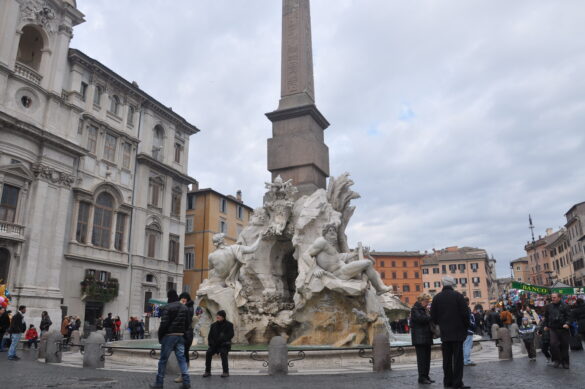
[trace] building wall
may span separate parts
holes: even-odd
[[[566,214],[567,223],[565,224],[569,241],[569,247],[571,260],[573,268],[573,286],[585,286],[585,246],[582,240],[585,238],[583,225],[583,221],[585,218],[585,203],[580,203],[573,206]]]
[[[187,195],[193,198],[194,209],[187,209],[186,218],[192,218],[193,231],[185,233],[185,250],[194,252],[194,268],[184,270],[184,282],[188,290],[193,294],[197,291],[200,285],[208,276],[208,256],[215,248],[212,241],[213,235],[220,232],[220,220],[227,224],[224,240],[227,245],[235,244],[240,233],[248,224],[253,209],[231,196],[225,196],[208,188],[191,192]],[[222,199],[226,203],[225,213],[221,210]],[[237,211],[240,206],[242,210],[242,217],[238,218]]]
[[[465,260],[460,260],[440,261],[436,263],[422,265],[422,278],[424,291],[432,296],[441,291],[442,287],[441,281],[443,276],[448,275],[457,279],[457,284],[454,288],[458,291],[469,297],[471,305],[481,304],[485,308],[489,306],[489,275],[487,269],[486,260],[474,259]],[[464,264],[466,268],[462,271],[457,267]],[[477,265],[477,270],[473,271],[471,267],[472,264]],[[473,278],[477,278],[479,282],[473,284]],[[465,286],[461,281],[462,277],[466,279]],[[455,266],[455,271],[450,270],[450,266]]]
[[[90,270],[119,281],[118,297],[102,305],[102,313],[111,312],[125,320],[130,316],[144,316],[145,292],[151,292],[153,298],[166,298],[166,290],[170,285],[180,287],[182,283],[184,232],[184,207],[187,185],[196,181],[187,176],[188,138],[198,130],[175,113],[103,65],[77,50],[68,50],[73,27],[84,21],[80,11],[61,2],[46,2],[54,11],[55,19],[40,20],[20,4],[35,6],[35,2],[3,0],[0,30],[0,191],[13,186],[18,188],[17,217],[12,221],[0,220],[0,248],[9,253],[8,284],[15,298],[14,305],[27,304],[29,321],[38,324],[41,311],[48,310],[56,325],[60,324],[61,312],[76,315],[84,321],[87,306],[93,298],[82,293],[81,284]],[[26,65],[18,55],[20,40],[32,28],[41,35],[40,66]],[[109,202],[104,232],[110,241],[94,244],[95,221],[99,219],[98,202],[106,198]],[[146,256],[146,226],[156,223],[160,235],[155,256]],[[157,206],[150,204],[150,186],[153,175],[161,179],[160,200]],[[176,263],[169,261],[169,240],[171,235],[178,237],[179,254]],[[156,126],[164,129],[161,152],[155,155],[153,131]],[[77,233],[84,203],[88,205],[87,232],[80,237]],[[173,193],[177,194],[181,208],[178,213],[171,212]],[[181,158],[175,162],[175,147],[181,150]],[[102,92],[100,100],[94,100],[100,87]],[[119,104],[110,104],[115,95]],[[121,245],[114,244],[118,235]]]
[[[528,260],[526,259],[524,260],[517,260],[512,262],[511,264],[513,272],[514,280],[519,282],[530,283],[528,264]]]
[[[385,284],[393,287],[395,292],[400,298],[402,302],[411,305],[415,303],[417,298],[422,292],[421,260],[423,255],[418,252],[392,253],[381,253],[375,252],[371,254],[375,261],[375,268],[380,274]]]

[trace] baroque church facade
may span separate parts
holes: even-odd
[[[75,0],[0,0],[0,174],[0,277],[13,295],[12,306],[26,304],[29,323],[38,322],[42,311],[47,310],[58,326],[62,315],[76,315],[91,325],[98,316],[112,312],[124,321],[130,316],[145,317],[149,299],[166,298],[166,289],[182,287],[186,195],[189,185],[197,182],[187,174],[189,137],[199,131],[196,127],[140,89],[135,82],[129,82],[99,62],[69,47],[74,27],[84,21],[84,15],[77,9]]]

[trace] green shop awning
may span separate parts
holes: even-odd
[[[538,286],[519,282],[513,281],[512,284],[512,288],[540,294],[544,294],[557,293],[571,295],[585,294],[585,288],[579,287],[555,287],[551,288],[542,286]]]
[[[149,299],[148,302],[149,304],[164,305],[168,304],[168,302],[163,300],[151,299]]]

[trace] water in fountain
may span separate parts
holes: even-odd
[[[385,310],[382,304],[379,303],[377,304],[378,308],[378,312],[380,316],[379,316],[382,320],[386,330],[388,334],[389,343],[391,343],[396,340],[396,335],[392,330],[388,317],[386,315]]]

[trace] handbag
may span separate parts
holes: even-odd
[[[430,329],[434,339],[440,338],[440,328],[438,325],[431,321],[432,322],[429,322]]]

